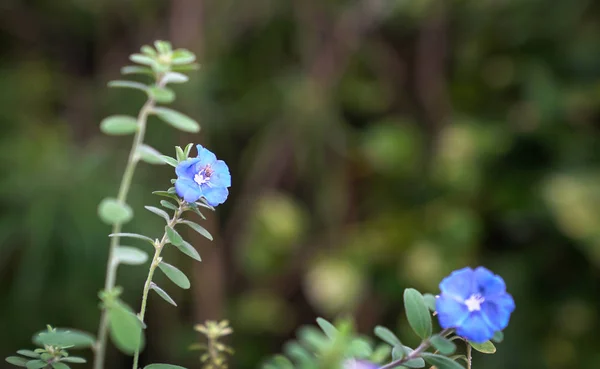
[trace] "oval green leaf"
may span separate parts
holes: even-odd
[[[435,354],[427,353],[422,353],[421,355],[425,361],[432,365],[435,365],[439,369],[465,369],[461,365],[449,358],[444,356]]]
[[[185,241],[183,241],[181,245],[173,245],[178,248],[181,252],[197,261],[201,261],[201,258],[197,250],[189,243]]]
[[[430,313],[420,292],[414,289],[410,288],[404,291],[404,305],[405,303],[406,314],[409,324],[413,330],[420,338],[425,339],[432,335],[432,322]]]
[[[111,81],[108,83],[108,87],[124,88],[128,88],[140,90],[145,92],[147,90],[147,86],[143,84],[138,82],[128,81],[116,80],[118,81]]]
[[[187,369],[184,367],[175,365],[167,364],[150,364],[143,368],[146,369]]]
[[[61,361],[71,363],[85,363],[87,362],[86,359],[80,357],[70,356],[62,359],[61,360]]]
[[[162,289],[157,285],[153,282],[151,282],[151,286],[150,284],[151,289],[155,291],[159,296],[169,303],[175,306],[177,306],[176,302]]]
[[[435,312],[436,310],[436,299],[434,295],[428,293],[423,295],[424,300],[426,305],[431,312]]]
[[[12,356],[10,356],[5,359],[8,363],[9,363],[13,365],[22,367],[26,367],[26,364],[29,360],[22,357]]]
[[[182,245],[184,241],[177,231],[171,227],[166,225],[165,230],[166,234],[170,243],[176,246],[180,246]]]
[[[433,346],[437,350],[442,354],[445,355],[449,355],[453,354],[456,350],[456,345],[451,341],[439,335],[433,335],[430,339],[430,341]]]
[[[26,363],[26,367],[29,369],[39,369],[43,368],[47,366],[47,364],[45,361],[39,360],[31,360]]]
[[[496,352],[496,348],[494,344],[490,341],[488,341],[481,343],[477,343],[470,341],[468,341],[472,348],[479,352],[486,354],[492,354]]]
[[[149,210],[151,212],[163,218],[167,223],[170,221],[170,217],[164,210],[151,206],[145,206],[145,209]]]
[[[203,227],[196,223],[186,220],[184,220],[180,222],[187,225],[195,231],[199,233],[199,234],[212,241],[213,239],[212,235]]]
[[[382,326],[377,326],[374,330],[374,334],[382,340],[389,344],[389,345],[394,346],[401,345],[401,342],[397,336],[387,328]]]
[[[325,319],[320,317],[319,316],[316,320],[316,321],[319,326],[323,331],[329,339],[333,339],[337,336],[338,332],[338,329],[331,323]]]
[[[121,73],[125,75],[133,74],[137,74],[152,75],[153,73],[151,69],[146,67],[138,66],[126,66],[122,68],[121,69]]]
[[[148,259],[148,254],[145,252],[134,247],[124,246],[118,246],[115,251],[115,257],[118,263],[126,264],[131,265],[140,265],[145,263]]]
[[[162,262],[159,263],[159,267],[168,278],[174,283],[181,288],[186,289],[190,289],[190,282],[186,275],[175,267],[166,263]]]
[[[100,125],[100,130],[104,133],[110,135],[125,135],[132,134],[136,132],[138,128],[137,120],[133,117],[122,115],[116,115],[105,118]]]
[[[51,364],[54,369],[70,369],[70,368],[67,364],[60,362],[55,362]]]
[[[18,350],[17,353],[23,356],[25,356],[31,358],[39,358],[40,356],[39,354],[33,351],[29,350]]]
[[[130,60],[136,63],[151,66],[155,64],[156,63],[154,59],[152,57],[140,54],[133,54],[130,56]]]
[[[191,52],[185,49],[178,49],[173,52],[172,57],[172,63],[175,65],[181,65],[186,64],[193,63],[196,59],[195,55]]]
[[[170,202],[165,200],[161,200],[160,203],[162,206],[168,209],[176,211],[178,209],[176,205]]]
[[[119,303],[118,303],[110,307],[109,312],[110,334],[115,346],[125,353],[130,354],[134,353],[137,348],[143,346],[142,324],[136,315]]]
[[[189,117],[179,112],[172,109],[162,107],[158,107],[153,109],[154,114],[156,114],[159,118],[175,128],[186,132],[195,133],[200,131],[200,126],[196,121]]]
[[[122,224],[128,222],[133,216],[133,211],[128,205],[113,198],[105,198],[100,202],[98,209],[98,214],[102,221],[106,223],[111,225],[116,224]]]
[[[178,163],[176,159],[170,157],[165,155],[161,155],[160,157],[163,161],[163,162],[172,166],[173,167],[177,167]]]
[[[42,346],[46,345],[62,347],[85,348],[91,347],[95,344],[95,340],[94,336],[86,332],[76,330],[64,329],[57,329],[51,332],[43,331],[36,334],[33,339],[34,343]]]
[[[150,164],[161,165],[165,164],[164,160],[161,158],[162,154],[155,149],[147,145],[143,144],[137,149],[137,156],[145,162]]]
[[[167,84],[170,83],[184,83],[188,81],[189,79],[187,76],[181,73],[175,72],[169,72],[165,74],[163,78],[163,82]]]
[[[152,87],[147,90],[147,91],[150,97],[159,103],[170,103],[174,101],[175,99],[175,93],[170,89],[163,87]]]

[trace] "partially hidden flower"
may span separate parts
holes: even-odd
[[[175,187],[177,194],[187,202],[192,203],[197,201],[203,197],[209,205],[216,206],[225,202],[228,196],[228,189],[231,185],[231,176],[228,167],[225,162],[216,158],[215,154],[201,145],[197,145],[198,157],[188,159],[178,164],[176,168],[177,179],[175,183]]]
[[[375,364],[367,361],[362,360],[351,359],[347,360],[343,363],[343,369],[376,369],[379,367]]]
[[[456,328],[456,334],[476,343],[482,343],[492,338],[496,331],[501,331],[507,327],[510,316],[516,307],[511,295],[506,292],[506,285],[502,278],[483,267],[479,267],[474,270],[468,267],[453,272],[447,277],[443,279],[439,286],[441,293],[436,300],[436,309],[440,325],[444,328]]]

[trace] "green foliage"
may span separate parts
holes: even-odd
[[[186,289],[190,289],[190,282],[186,275],[182,271],[170,264],[161,261],[158,266],[163,273],[174,283],[181,288]]]
[[[414,289],[406,289],[404,293],[404,301],[408,322],[417,335],[423,339],[428,338],[432,333],[432,326],[431,315],[423,297],[420,292]]]
[[[105,223],[110,224],[122,224],[127,222],[131,220],[133,216],[133,212],[129,205],[112,198],[105,198],[100,204],[98,208],[98,213],[100,217]]]
[[[207,321],[203,324],[194,325],[194,330],[195,330],[207,338],[207,344],[201,343],[189,346],[191,350],[199,350],[202,352],[200,359],[203,365],[203,369],[228,369],[228,356],[233,354],[234,352],[232,348],[222,343],[221,340],[225,337],[233,333],[233,329],[229,326],[229,322],[225,320],[220,322],[214,321]]]

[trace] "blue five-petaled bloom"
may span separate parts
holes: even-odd
[[[217,159],[214,153],[200,145],[197,145],[198,157],[188,159],[178,164],[176,168],[177,179],[175,183],[175,187],[177,194],[189,203],[193,203],[203,197],[209,205],[216,206],[225,202],[228,196],[228,189],[231,185],[231,176],[228,167],[224,161]]]
[[[484,267],[479,267],[474,270],[470,268],[464,268],[453,272],[440,283],[441,293],[436,300],[436,309],[440,325],[444,328],[456,328],[456,334],[477,343],[481,343],[491,339],[496,331],[502,331],[508,324],[510,316],[516,307],[511,295],[506,292],[506,286],[504,280]]]

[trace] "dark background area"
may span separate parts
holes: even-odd
[[[174,144],[204,143],[231,167],[233,182],[229,199],[203,224],[217,237],[211,243],[194,234],[187,235],[204,259],[200,265],[173,251],[166,255],[192,278],[192,288],[184,292],[165,280],[158,280],[180,306],[174,308],[152,294],[147,317],[149,338],[141,363],[168,362],[199,368],[198,356],[187,347],[201,338],[191,328],[206,319],[229,318],[235,331],[230,341],[236,351],[231,368],[253,368],[293,336],[296,328],[320,315],[331,319],[341,313],[353,313],[360,331],[369,334],[377,323],[397,330],[408,344],[417,342],[404,321],[402,290],[408,286],[435,293],[440,280],[456,268],[483,265],[503,276],[518,305],[496,355],[475,355],[474,368],[596,368],[600,366],[599,310],[600,278],[600,3],[589,0],[554,1],[534,0],[251,0],[95,1],[87,0],[1,0],[0,7],[0,351],[2,358],[21,348],[31,348],[30,337],[48,324],[96,332],[99,315],[97,293],[103,284],[110,228],[99,221],[95,211],[101,198],[115,195],[131,139],[102,136],[98,123],[109,114],[135,114],[145,99],[139,92],[106,88],[133,52],[159,38],[198,53],[201,69],[191,75],[191,83],[176,87],[178,109],[198,119],[204,130],[198,135],[181,135],[157,120],[150,121],[147,141],[162,152],[173,153]],[[125,229],[157,237],[162,226],[159,219],[141,207],[159,203],[150,191],[168,188],[173,168],[140,164],[129,200],[137,215]],[[137,309],[147,266],[119,268],[118,284],[126,290],[124,298]],[[107,368],[129,368],[130,359],[110,348]]]

